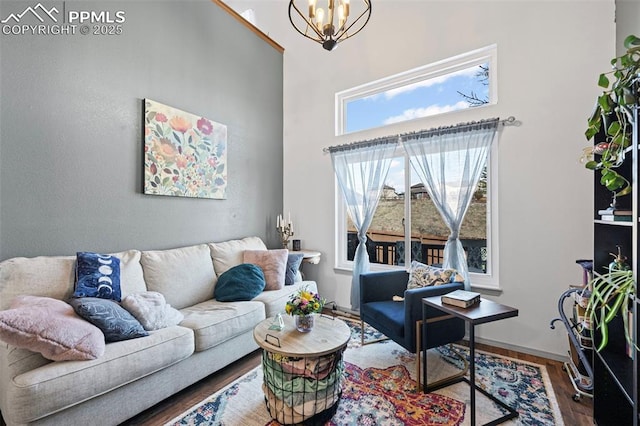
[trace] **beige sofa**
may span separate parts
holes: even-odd
[[[259,238],[250,238],[166,250],[150,251],[130,250],[114,254],[120,259],[122,298],[134,292],[155,291],[162,293],[169,304],[184,314],[184,320],[178,325],[150,332],[150,336],[107,344],[104,355],[93,361],[49,361],[38,353],[14,347],[0,341],[0,410],[7,425],[31,424],[44,425],[59,425],[118,424],[257,349],[251,330],[262,320],[283,311],[289,296],[303,285],[316,292],[316,283],[311,281],[297,282],[280,290],[264,291],[251,301],[221,303],[212,298],[217,279],[224,271],[243,262],[243,251],[267,249]],[[15,296],[26,294],[67,300],[74,291],[75,256],[57,257],[9,258],[0,264],[0,309],[7,309]]]

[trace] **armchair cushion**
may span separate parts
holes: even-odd
[[[404,337],[405,333],[405,314],[404,303],[400,302],[396,302],[389,300],[390,301],[371,302],[367,304],[368,318],[373,318],[376,323],[385,324],[387,330],[393,335],[401,337]]]

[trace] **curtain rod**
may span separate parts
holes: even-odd
[[[323,148],[323,152],[327,153],[333,151],[339,151],[350,150],[358,148],[378,145],[397,144],[399,141],[399,135],[393,135],[369,140],[359,141],[351,143],[339,145]]]
[[[474,126],[475,125],[482,124],[486,120],[482,120],[475,122],[462,123],[455,125],[447,126],[414,132],[379,138],[370,140],[360,141],[336,146],[326,147],[321,150],[325,153],[328,153],[333,150],[341,150],[352,149],[369,146],[382,143],[393,143],[397,143],[402,136],[421,133],[421,132],[425,132],[441,130],[451,130]],[[519,126],[521,123],[513,116],[509,116],[508,118],[497,121],[504,126]]]

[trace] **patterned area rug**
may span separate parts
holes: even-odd
[[[347,320],[353,334],[344,355],[343,391],[336,413],[326,425],[469,425],[469,386],[464,382],[425,395],[417,389],[415,355],[390,340],[364,346],[360,345],[360,322]],[[512,425],[564,425],[545,366],[495,355],[476,350],[476,380],[479,385],[519,412],[519,417],[503,424]],[[260,366],[166,424],[168,425],[275,426],[279,424],[271,419],[265,405],[262,368]],[[448,347],[428,351],[429,382],[459,371],[462,362],[455,358]],[[476,396],[476,414],[478,424],[484,424],[505,414],[504,410],[478,392]],[[381,337],[373,328],[365,327],[365,341]],[[456,348],[468,357],[468,351],[463,347]]]

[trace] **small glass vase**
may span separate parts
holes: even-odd
[[[314,317],[312,313],[307,315],[295,315],[295,321],[296,329],[300,332],[304,333],[309,332],[313,329],[314,325]]]

